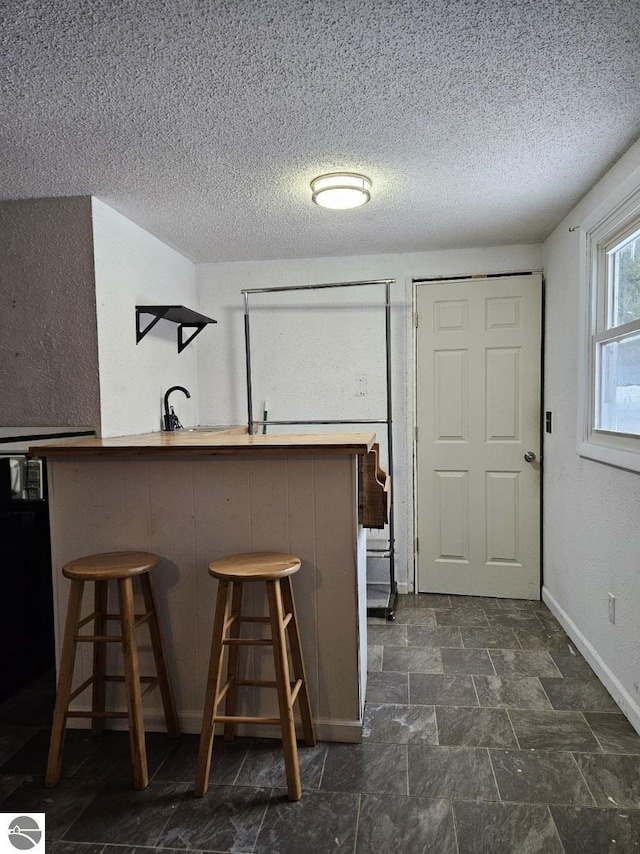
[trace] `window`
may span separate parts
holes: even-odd
[[[594,410],[594,429],[640,436],[640,222],[633,225],[631,233],[605,247],[601,255],[599,267],[603,268],[604,280],[602,288],[605,304],[596,326],[602,330],[595,335],[593,352],[595,381]]]
[[[587,334],[584,359],[588,364],[585,383],[582,419],[578,450],[581,455],[625,468],[640,471],[640,193],[636,192],[621,205],[587,233],[588,283]]]

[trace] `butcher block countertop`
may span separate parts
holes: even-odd
[[[49,444],[32,448],[30,452],[35,456],[56,458],[146,456],[180,458],[195,456],[231,455],[308,454],[349,454],[366,455],[372,450],[375,440],[375,433],[337,433],[274,435],[248,435],[246,427],[206,430],[202,429],[162,432],[107,438],[90,438]]]
[[[294,580],[297,609],[317,735],[323,741],[362,742],[367,673],[366,554],[367,528],[382,518],[388,493],[379,482],[373,434],[248,435],[246,430],[199,429],[92,440],[80,439],[33,448],[47,457],[47,467],[58,666],[66,616],[68,581],[59,569],[80,555],[127,549],[151,552],[159,557],[153,580],[162,614],[168,658],[182,732],[197,734],[201,731],[209,652],[215,614],[216,583],[207,572],[209,561],[233,554],[254,551],[292,551],[303,563]],[[241,699],[246,714],[273,718],[273,696],[249,689]],[[145,700],[145,730],[166,730],[161,698],[154,690]],[[256,651],[242,662],[242,680],[254,680],[266,673],[267,661]],[[89,643],[78,649],[78,688],[93,671],[93,658]],[[259,618],[264,612],[264,592],[246,596],[246,617]],[[153,655],[145,642],[140,650],[140,672],[154,673]],[[281,738],[280,728],[264,725],[237,734]],[[126,708],[124,685],[110,682],[115,707]],[[77,711],[90,709],[91,691],[76,696]],[[81,728],[86,721],[70,717],[70,726]]]

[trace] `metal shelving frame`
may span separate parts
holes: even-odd
[[[393,436],[392,397],[390,288],[395,279],[380,279],[338,283],[243,289],[244,309],[248,426],[248,434],[253,434],[256,428],[272,426],[321,425],[351,425],[356,424],[387,425],[388,474],[392,479],[393,465]],[[269,294],[327,289],[366,287],[384,285],[386,392],[386,417],[381,419],[321,420],[258,420],[253,417],[253,396],[251,362],[250,309],[250,296],[257,294]],[[389,587],[386,605],[368,607],[368,615],[394,620],[397,596],[397,584],[395,578],[395,547],[393,493],[393,486],[388,526],[389,548],[382,550],[367,550],[367,557],[389,557]]]

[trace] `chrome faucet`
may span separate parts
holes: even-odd
[[[173,386],[167,390],[164,396],[164,431],[174,431],[178,429],[182,429],[182,425],[175,413],[173,406],[169,407],[168,397],[172,392],[177,390],[183,392],[187,398],[191,397],[189,391],[185,388],[181,386]]]

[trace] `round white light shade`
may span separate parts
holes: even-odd
[[[312,197],[313,202],[320,206],[335,209],[347,209],[361,206],[370,200],[371,180],[365,176],[357,173],[344,172],[320,175],[311,181]]]

